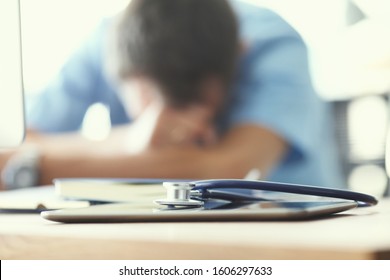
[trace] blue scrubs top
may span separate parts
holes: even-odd
[[[314,91],[310,77],[306,45],[296,31],[280,17],[270,10],[236,1],[230,1],[239,21],[241,37],[246,49],[239,64],[238,74],[230,93],[227,105],[218,124],[222,132],[238,124],[255,124],[270,129],[285,139],[289,144],[289,151],[285,157],[266,179],[274,181],[333,187],[344,187],[339,164],[334,132],[332,128],[332,115],[328,104],[322,101]],[[72,55],[56,77],[43,91],[28,110],[27,119],[29,127],[44,132],[62,132],[78,130],[89,107],[95,103],[104,103],[109,107],[112,125],[128,123],[130,120],[117,96],[117,89],[109,82],[104,70],[103,54],[104,43],[108,22],[104,22],[76,53]]]

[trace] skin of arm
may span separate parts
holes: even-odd
[[[195,145],[187,146],[169,146],[158,148],[151,148],[135,154],[127,154],[118,150],[110,153],[101,150],[97,152],[90,149],[83,149],[83,153],[71,152],[62,145],[60,150],[45,153],[41,161],[41,184],[50,183],[53,178],[60,177],[116,177],[157,178],[193,178],[197,179],[218,178],[242,178],[253,168],[258,168],[263,176],[281,159],[287,149],[287,144],[279,136],[268,130],[255,125],[239,125],[232,129],[216,144],[209,147],[200,147]],[[260,143],[258,139],[262,139]]]
[[[41,151],[40,168],[40,184],[50,184],[54,178],[69,177],[123,177],[146,178],[190,178],[198,179],[221,178],[242,178],[251,170],[256,167],[261,173],[262,177],[266,177],[267,172],[283,157],[287,150],[287,144],[281,137],[269,130],[258,125],[248,124],[236,125],[220,138],[216,139],[212,132],[213,128],[209,123],[207,111],[195,106],[184,110],[178,110],[165,107],[151,111],[147,110],[132,124],[115,128],[108,139],[99,142],[86,139],[80,135],[73,133],[50,135],[43,135],[29,131],[25,145],[35,144]],[[147,144],[141,149],[135,151],[127,147],[134,139]],[[184,138],[171,137],[174,130],[170,128],[185,130]],[[11,151],[7,154],[3,154],[0,159],[5,159],[17,151]],[[143,133],[151,130],[151,134]],[[151,117],[147,114],[156,114]]]

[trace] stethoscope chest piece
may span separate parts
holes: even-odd
[[[182,207],[199,207],[203,205],[204,201],[191,199],[191,192],[192,186],[190,182],[164,182],[163,185],[167,191],[167,195],[166,199],[161,199],[155,200],[155,203],[162,205],[177,207],[177,206]]]

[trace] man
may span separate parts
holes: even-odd
[[[3,174],[11,186],[17,170],[30,153],[30,164],[38,175],[36,184],[50,183],[54,177],[147,177],[170,178],[241,178],[256,169],[261,179],[337,187],[341,186],[327,108],[314,93],[308,71],[306,48],[299,35],[286,23],[270,11],[237,2],[228,3],[222,0],[171,0],[167,1],[133,0],[117,22],[107,50],[113,51],[105,55],[105,39],[111,24],[104,24],[91,40],[70,59],[58,77],[43,93],[39,102],[29,114],[30,133],[26,142],[37,144],[39,152],[31,152],[35,147],[2,156]],[[91,142],[74,134],[57,134],[77,130],[89,105],[99,102],[109,105],[112,123],[116,126],[109,138],[103,142]]]

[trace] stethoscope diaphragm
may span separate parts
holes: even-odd
[[[158,199],[153,202],[161,205],[179,207],[200,207],[205,203],[200,200],[190,199],[194,196],[194,192],[191,191],[192,187],[193,187],[190,182],[164,182],[163,185],[167,191],[167,197],[164,199]]]

